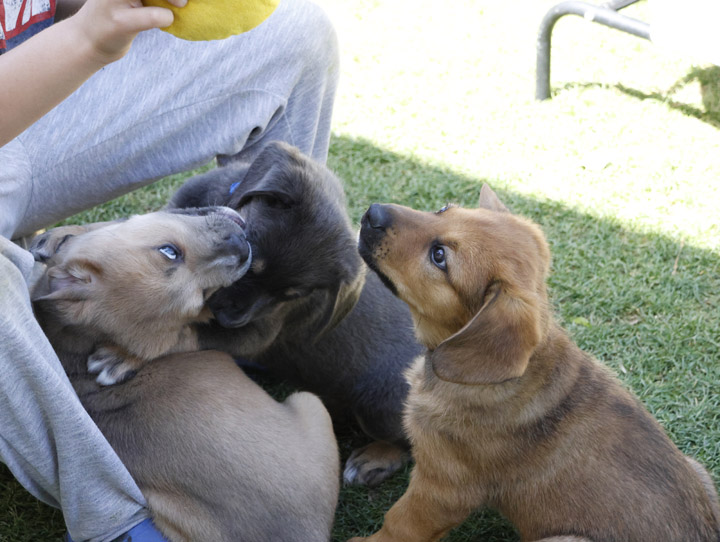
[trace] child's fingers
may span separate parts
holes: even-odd
[[[168,0],[166,1],[176,7],[181,8],[188,4],[188,0]]]
[[[122,15],[118,14],[118,19],[121,17],[124,26],[131,32],[138,32],[154,28],[164,28],[169,26],[173,23],[174,17],[173,13],[170,9],[152,6],[146,7],[127,9],[122,11]]]

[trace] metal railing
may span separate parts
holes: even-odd
[[[538,35],[537,42],[536,99],[541,100],[550,99],[550,86],[551,42],[552,33],[555,23],[562,17],[566,15],[575,15],[580,16],[590,21],[626,32],[645,39],[650,39],[650,28],[648,23],[618,13],[620,10],[639,1],[640,0],[614,0],[600,5],[596,5],[580,1],[566,1],[556,5],[547,12],[541,23]]]

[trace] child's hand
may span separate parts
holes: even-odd
[[[73,24],[78,36],[86,40],[91,48],[91,54],[96,54],[102,63],[108,63],[116,60],[124,56],[136,35],[141,31],[153,28],[164,28],[173,23],[173,14],[170,9],[158,7],[145,7],[140,0],[88,0],[81,9],[66,22]],[[188,0],[167,0],[177,7],[183,7]]]

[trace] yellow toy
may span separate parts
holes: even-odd
[[[257,26],[270,16],[277,6],[280,0],[188,0],[186,7],[178,8],[163,0],[143,0],[143,4],[147,6],[158,6],[171,9],[174,14],[174,24],[162,29],[179,38],[194,41],[202,41],[223,39],[227,37],[249,31]]]

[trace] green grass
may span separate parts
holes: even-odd
[[[487,181],[512,209],[539,222],[545,231],[554,254],[550,288],[558,317],[581,346],[607,364],[643,401],[683,451],[699,459],[720,480],[720,202],[720,70],[656,49],[651,43],[571,17],[558,22],[553,41],[553,100],[534,102],[535,32],[542,16],[555,2],[551,0],[461,0],[449,3],[402,0],[323,0],[339,31],[343,66],[328,165],[345,181],[351,216],[355,222],[373,201],[390,201],[433,210],[450,201],[473,206],[482,183]],[[0,542],[58,541],[63,531],[62,514],[36,502],[4,470],[0,472]],[[378,529],[384,512],[404,492],[408,470],[375,489],[342,488],[333,539],[339,541]],[[72,221],[93,221],[159,208],[186,176],[173,177],[76,217]],[[516,541],[513,529],[493,513],[479,512],[447,537],[451,542]],[[363,439],[349,431],[339,436],[343,458]],[[642,2],[627,13],[645,19],[649,8]]]

